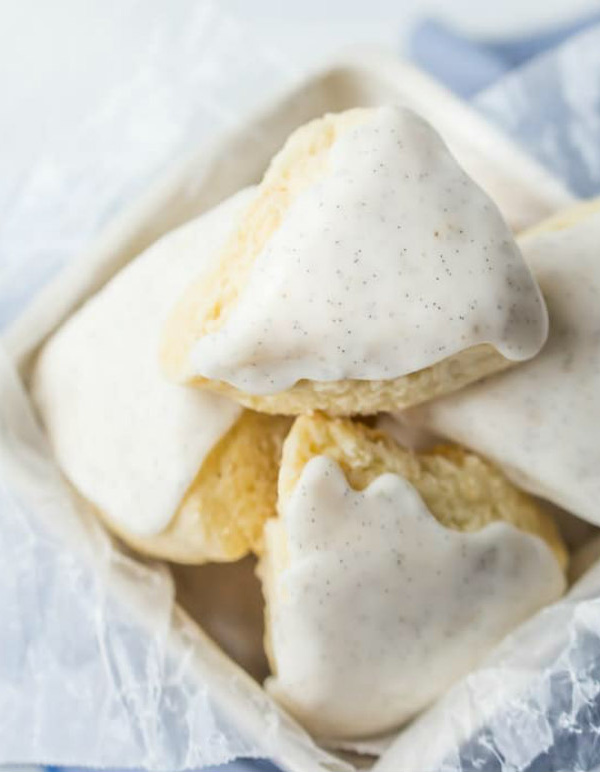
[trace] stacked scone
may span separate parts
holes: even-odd
[[[31,388],[64,474],[124,541],[143,552],[181,562],[234,561],[249,552],[257,553],[265,600],[266,648],[273,673],[265,685],[284,706],[316,735],[334,740],[367,738],[398,728],[480,662],[489,649],[520,622],[564,593],[567,552],[550,514],[525,491],[537,493],[591,520],[600,520],[594,509],[600,490],[600,450],[585,428],[600,421],[600,275],[595,266],[600,215],[591,210],[539,228],[516,243],[495,205],[461,169],[431,127],[407,109],[387,107],[326,116],[297,130],[272,162],[261,183],[169,235],[129,265],[55,333],[40,353]],[[383,411],[459,440],[419,454],[399,444]]]

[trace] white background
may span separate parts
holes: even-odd
[[[63,131],[92,110],[95,104],[118,80],[121,74],[134,68],[136,54],[157,17],[168,23],[169,15],[183,5],[204,2],[200,0],[0,0],[0,172],[5,179],[17,175],[40,151],[53,144]],[[427,16],[444,19],[461,30],[478,35],[522,34],[539,27],[560,22],[600,6],[591,0],[414,0],[215,0],[219,8],[237,15],[258,40],[302,65],[354,43],[376,43],[401,52],[414,22]]]

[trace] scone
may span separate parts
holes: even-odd
[[[524,488],[595,524],[600,524],[600,199],[582,205],[540,225],[520,239],[520,245],[542,288],[550,313],[550,335],[544,350],[533,361],[417,410],[408,412],[406,419],[463,443],[485,454],[503,467],[508,476]]]
[[[461,169],[433,129],[407,108],[385,107],[328,115],[297,130],[274,160],[211,271],[185,291],[168,322],[162,346],[165,371],[174,380],[214,389],[249,407],[268,413],[303,414],[316,409],[339,415],[365,414],[405,407],[451,391],[538,353],[547,335],[547,317],[542,295],[496,206]]]
[[[172,384],[162,377],[158,355],[160,331],[170,307],[201,265],[207,266],[253,193],[246,191],[160,240],[129,265],[67,321],[42,348],[33,376],[32,395],[59,463],[68,479],[95,507],[108,526],[131,545],[145,553],[175,561],[199,563],[208,560],[234,560],[260,547],[263,523],[275,510],[277,470],[282,440],[289,426],[288,420],[246,411],[226,398]]]
[[[531,498],[513,487],[499,471],[477,456],[452,445],[419,456],[401,448],[389,436],[347,419],[330,419],[317,415],[298,418],[284,444],[279,482],[278,517],[265,524],[265,548],[259,568],[266,600],[266,646],[273,674],[266,684],[268,690],[315,735],[332,739],[364,738],[394,729],[413,716],[480,661],[493,644],[536,610],[558,598],[565,589],[566,550],[551,519],[539,510]]]

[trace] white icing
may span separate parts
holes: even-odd
[[[441,694],[451,683],[470,670],[501,637],[542,606],[559,597],[565,588],[564,576],[552,552],[543,540],[503,523],[493,523],[476,532],[464,533],[445,528],[433,517],[414,488],[401,477],[389,473],[378,478],[362,493],[350,489],[338,465],[324,457],[313,458],[305,467],[280,522],[273,521],[267,525],[267,538],[273,541],[278,529],[286,531],[287,565],[277,573],[269,591],[269,618],[276,673],[268,682],[268,689],[316,734],[343,737],[365,737],[397,727]]]
[[[546,311],[539,291],[498,209],[458,165],[434,130],[410,110],[389,107],[373,110],[368,122],[343,133],[330,150],[326,173],[293,201],[281,224],[257,258],[240,297],[220,328],[200,339],[190,352],[190,372],[227,382],[247,392],[261,394],[280,392],[302,379],[325,381],[345,379],[390,379],[416,371],[476,344],[491,343],[509,360],[524,360],[536,354],[547,336]]]
[[[240,416],[240,407],[221,397],[168,383],[160,369],[158,352],[162,327],[177,298],[208,264],[208,258],[216,253],[250,194],[247,190],[207,214],[170,233],[116,275],[114,279],[67,321],[42,351],[34,379],[33,393],[59,462],[75,486],[119,526],[142,537],[158,533],[167,526],[207,454]]]
[[[503,466],[510,477],[530,491],[546,498],[593,523],[600,524],[600,217],[599,213],[563,231],[543,233],[524,238],[520,244],[544,292],[550,315],[550,334],[546,346],[534,360],[443,400],[438,401],[410,414],[411,419],[474,448]]]

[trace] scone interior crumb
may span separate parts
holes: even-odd
[[[268,416],[247,411],[209,455],[183,501],[179,511],[180,517],[184,518],[202,513],[207,544],[216,543],[228,557],[241,556],[250,550],[259,552],[262,544],[262,534],[265,521],[275,513],[278,467],[284,437],[290,425],[289,418]]]
[[[126,542],[148,554],[157,554],[177,562],[190,563],[238,560],[250,551],[260,553],[262,548],[264,523],[276,514],[277,481],[282,444],[292,422],[288,418],[269,416],[246,411],[208,455],[167,529],[149,539],[136,539],[127,534]]]
[[[566,568],[568,558],[566,549],[551,516],[541,510],[533,499],[510,483],[501,471],[480,457],[456,445],[439,446],[427,453],[418,454],[407,451],[386,434],[349,419],[331,419],[320,414],[298,417],[284,444],[279,482],[279,509],[284,509],[304,467],[312,457],[323,455],[338,463],[352,488],[362,490],[384,473],[397,473],[415,487],[434,517],[446,527],[462,531],[475,531],[494,521],[503,521],[545,540],[553,551],[562,568]]]

